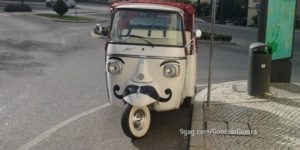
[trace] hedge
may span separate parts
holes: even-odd
[[[23,4],[25,5],[19,4],[9,4],[5,6],[4,9],[5,12],[31,12],[32,10],[32,9],[29,5]]]

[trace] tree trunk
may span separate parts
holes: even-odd
[[[196,13],[197,11],[197,16],[201,16],[201,4],[200,0],[197,0],[197,7],[196,11],[197,9]]]
[[[24,0],[21,0],[21,4],[24,5]]]

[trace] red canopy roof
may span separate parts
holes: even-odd
[[[114,8],[120,5],[125,4],[136,3],[140,3],[157,4],[171,6],[176,7],[183,10],[186,13],[184,14],[193,15],[195,12],[195,10],[193,6],[188,4],[179,3],[167,1],[159,0],[128,0],[130,1],[125,1],[112,4],[112,6],[110,7]]]

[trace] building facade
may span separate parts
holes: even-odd
[[[257,17],[259,5],[260,4],[260,0],[249,0],[248,4],[248,8],[247,21],[247,26],[250,26],[255,25],[254,18],[256,15]]]

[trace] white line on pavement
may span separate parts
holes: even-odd
[[[4,13],[0,13],[0,16],[9,16],[9,15]]]
[[[111,106],[111,104],[109,103],[105,103],[107,104],[104,104],[89,110],[74,116],[69,118],[70,119],[65,120],[51,128],[45,131],[33,139],[31,140],[27,143],[18,148],[17,150],[28,150],[40,142],[47,138],[60,129],[77,120],[83,117],[96,112],[109,106]]]
[[[295,84],[299,86],[300,86],[300,83],[292,82]]]

